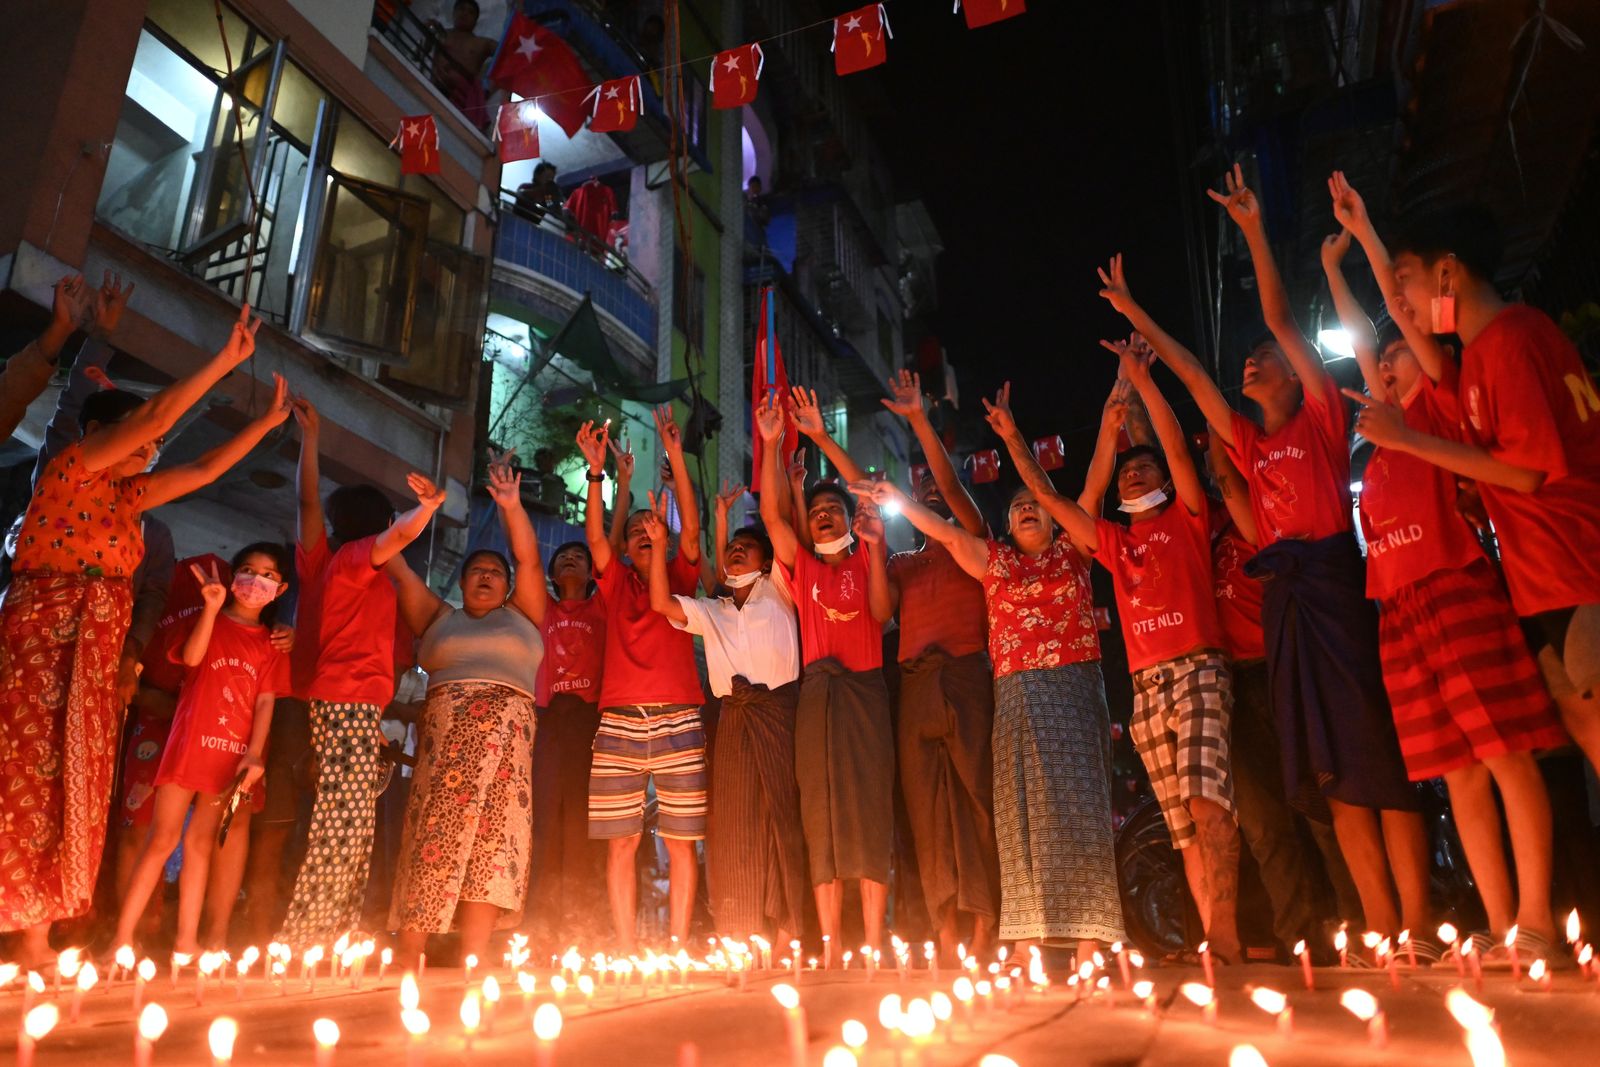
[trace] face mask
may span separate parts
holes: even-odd
[[[759,570],[737,575],[725,575],[725,584],[732,589],[741,589],[750,586],[761,576],[761,572]]]
[[[234,597],[239,603],[252,608],[260,608],[268,604],[275,598],[280,587],[279,583],[267,578],[253,574],[241,573],[234,577],[231,588]]]
[[[1168,500],[1168,495],[1164,488],[1158,488],[1132,500],[1125,500],[1119,503],[1118,510],[1125,513],[1141,513],[1160,506]]]
[[[855,540],[852,533],[847,532],[842,536],[834,541],[815,543],[814,548],[815,553],[819,555],[829,555],[845,551],[854,544]]]

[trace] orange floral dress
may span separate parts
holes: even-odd
[[[84,468],[80,443],[74,443],[47,464],[30,501],[17,547],[15,576],[0,609],[0,930],[16,930],[85,913],[89,907],[103,849],[121,713],[115,691],[118,663],[131,612],[131,576],[143,556],[141,505],[149,477],[116,478],[109,469],[91,473]]]

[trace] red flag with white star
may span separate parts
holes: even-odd
[[[1016,16],[1026,11],[1025,0],[957,0],[957,7],[963,11],[969,29],[981,27]]]
[[[626,132],[636,128],[642,97],[639,75],[605,82],[595,87],[590,96],[595,100],[589,127],[592,132]]]
[[[994,483],[1000,479],[1000,460],[997,450],[989,449],[976,452],[969,456],[966,462],[971,471],[971,481],[976,484]]]
[[[834,18],[833,50],[837,75],[845,75],[874,67],[886,61],[885,38],[891,35],[882,3],[865,6]]]
[[[759,44],[752,43],[718,53],[711,67],[711,84],[714,109],[727,109],[739,107],[753,103],[756,98],[759,80],[764,64],[764,55]]]
[[[541,111],[552,119],[570,138],[578,133],[589,113],[583,101],[591,83],[573,49],[552,31],[518,11],[514,15],[503,43],[488,75],[491,84],[523,97],[536,100]]]
[[[402,118],[399,130],[390,146],[400,148],[400,174],[436,174],[440,172],[440,159],[437,130],[434,117],[430,114]]]
[[[537,122],[539,112],[535,100],[524,100],[500,105],[494,133],[499,146],[499,157],[502,163],[538,158],[541,152]]]
[[[1059,470],[1065,466],[1064,451],[1064,444],[1060,435],[1038,438],[1032,442],[1032,450],[1035,460],[1041,468],[1047,471]]]

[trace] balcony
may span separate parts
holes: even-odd
[[[653,289],[617,249],[603,247],[592,253],[583,242],[573,237],[556,214],[549,214],[537,222],[512,211],[509,202],[502,202],[503,212],[496,233],[497,296],[504,292],[504,281],[519,291],[519,302],[544,300],[549,306],[535,309],[546,312],[551,320],[563,320],[578,300],[587,293],[599,309],[632,337],[635,354],[655,351],[657,309]],[[655,373],[652,356],[649,371]]]

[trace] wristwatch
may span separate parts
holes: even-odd
[[[588,471],[585,476],[587,481],[591,483],[602,483],[605,479],[605,475],[604,471],[596,472],[592,471]]]

